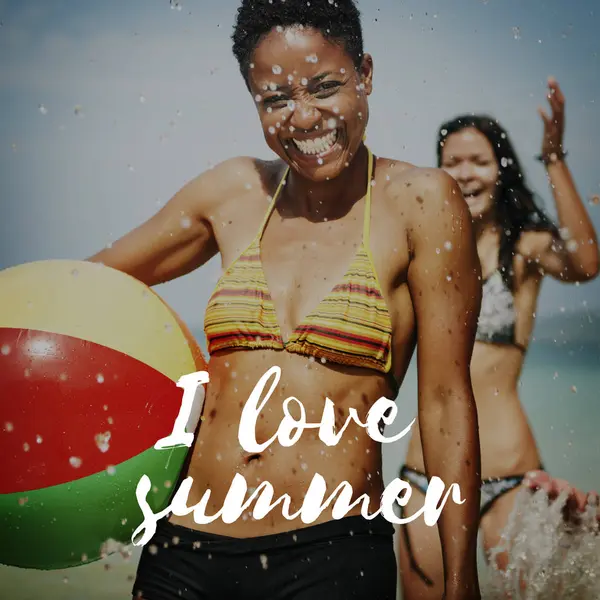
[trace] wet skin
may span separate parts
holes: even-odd
[[[243,406],[259,378],[273,365],[282,367],[281,381],[258,420],[257,437],[259,444],[274,435],[283,417],[282,402],[291,395],[303,401],[309,421],[320,421],[326,396],[335,403],[338,424],[342,424],[353,407],[362,420],[381,395],[394,400],[418,340],[418,359],[421,426],[431,468],[447,482],[462,481],[466,504],[447,506],[439,528],[447,547],[449,588],[456,591],[458,580],[475,587],[474,569],[476,505],[479,456],[475,412],[468,371],[480,299],[479,267],[469,211],[455,181],[440,169],[423,169],[387,158],[376,157],[373,181],[369,248],[392,325],[392,367],[388,375],[363,367],[338,366],[279,350],[225,350],[211,355],[203,421],[193,446],[187,475],[194,480],[187,505],[197,504],[208,488],[211,492],[207,513],[220,510],[234,475],[241,472],[251,487],[265,480],[272,484],[276,498],[285,493],[292,497],[291,512],[298,509],[315,472],[325,477],[330,493],[345,480],[353,486],[354,496],[369,494],[372,511],[378,510],[382,491],[381,445],[370,438],[364,429],[351,423],[338,446],[328,447],[310,430],[291,448],[275,442],[261,454],[249,455],[239,446],[238,427]],[[368,153],[362,141],[368,119],[368,97],[372,89],[373,61],[367,54],[358,69],[343,48],[327,41],[318,31],[293,29],[272,32],[261,41],[254,54],[249,83],[265,138],[279,159],[267,162],[243,156],[224,162],[188,183],[157,215],[91,259],[124,270],[151,286],[187,274],[219,253],[225,269],[249,246],[259,230],[269,203],[288,164],[292,169],[261,240],[261,260],[284,341],[342,278],[355,255],[363,234]],[[192,515],[171,517],[172,523],[234,537],[260,536],[307,526],[299,519],[287,521],[277,509],[258,522],[247,515],[233,523],[196,524]],[[299,148],[335,129],[335,145],[319,157],[303,155]],[[316,522],[331,520],[331,509],[325,509]],[[399,411],[403,428],[414,418]]]

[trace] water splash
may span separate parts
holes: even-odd
[[[110,449],[110,443],[111,435],[110,430],[106,432],[97,434],[94,438],[95,443],[99,450],[104,453]]]
[[[533,494],[523,488],[517,496],[514,509],[502,534],[502,542],[490,552],[489,582],[485,587],[484,600],[499,600],[509,597],[515,600],[550,600],[554,599],[569,600],[590,600],[600,598],[600,535],[596,506],[589,505],[578,523],[565,523],[563,512],[568,492],[564,492],[555,501],[550,502],[544,489]],[[502,552],[507,552],[508,568],[503,572],[496,567],[495,557]]]

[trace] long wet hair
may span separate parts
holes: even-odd
[[[437,156],[439,168],[442,164],[442,156],[445,140],[451,135],[467,128],[474,128],[485,136],[492,146],[499,171],[497,183],[497,192],[495,198],[497,223],[501,230],[498,262],[501,274],[509,289],[513,290],[513,260],[516,245],[522,233],[528,231],[549,231],[558,237],[558,228],[548,215],[539,207],[535,200],[535,194],[527,185],[521,165],[507,133],[498,121],[486,115],[461,115],[441,125],[438,132]]]

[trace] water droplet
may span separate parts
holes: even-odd
[[[11,432],[14,430],[14,426],[12,422],[5,422],[4,426],[4,430],[7,432]]]
[[[216,454],[216,459],[217,461],[221,461],[222,459],[222,455],[219,453]]]
[[[2,355],[7,356],[11,351],[11,347],[7,344],[2,345],[0,352],[1,350]]]
[[[282,72],[282,67],[278,65],[273,65],[272,70],[273,73],[277,75],[281,74]]]
[[[255,99],[255,102],[258,103],[262,100],[262,96],[259,94],[257,94],[254,99]]]
[[[30,449],[30,445],[28,443],[24,443],[23,446],[23,448],[24,452],[28,452]]]
[[[444,249],[447,251],[451,251],[452,249],[452,243],[450,241],[446,241],[444,244]]]
[[[276,129],[272,126],[271,125],[268,129],[268,130],[270,134],[274,134],[276,133]]]
[[[317,55],[313,54],[305,57],[305,61],[308,63],[312,63],[314,64],[318,63],[318,59]]]
[[[28,497],[20,497],[18,501],[19,505],[21,506],[25,505],[28,501]]]
[[[158,547],[154,544],[150,544],[148,548],[149,553],[153,555],[156,555],[158,551]]]
[[[146,99],[144,95],[140,95],[139,99],[140,103],[145,103],[146,101]]]
[[[441,252],[440,248],[436,248],[436,254],[438,254],[438,256]]]
[[[61,373],[59,377],[60,381],[64,382],[67,381],[68,377],[67,373]]]
[[[97,375],[96,378],[97,383],[101,384],[104,383],[104,377],[101,373]]]
[[[268,569],[268,558],[265,554],[261,554],[260,557],[260,561],[263,569],[266,570]]]
[[[574,385],[571,386],[571,390],[573,393],[577,393],[577,387]]]
[[[106,432],[97,434],[96,434],[94,438],[95,443],[99,450],[103,453],[107,452],[110,447],[109,443],[111,436],[110,430]]]
[[[80,105],[76,105],[74,108],[74,114],[77,116],[84,116],[83,109],[84,108]]]
[[[567,250],[572,253],[577,251],[579,247],[578,241],[574,240],[569,240],[566,245]]]
[[[323,159],[319,157],[317,160],[318,164],[321,165],[322,165],[324,161],[323,160]]]
[[[36,442],[37,444],[41,444],[43,441],[43,440],[42,436],[38,434],[37,436],[36,434]]]
[[[514,26],[513,28],[512,26],[512,31],[514,39],[517,40],[521,39],[521,32],[520,27],[516,26]]]
[[[164,328],[167,333],[169,333],[173,330],[173,326],[169,323],[165,324]]]
[[[308,83],[308,79],[304,77],[302,78],[301,79],[301,85],[306,86]]]
[[[46,115],[48,112],[46,107],[42,104],[41,103],[38,107],[39,111],[42,115]]]
[[[452,279],[451,275],[447,275],[446,278],[446,279],[449,283]]]
[[[300,466],[303,471],[307,471],[308,467],[308,465],[307,464],[303,462]]]
[[[189,229],[191,226],[192,222],[190,217],[185,216],[181,218],[180,224],[183,229]]]
[[[293,100],[289,100],[287,103],[287,108],[292,111],[296,110],[295,109],[295,103]]]
[[[113,476],[116,472],[116,467],[113,465],[108,465],[106,469],[106,471],[109,476]]]
[[[78,468],[81,466],[82,462],[81,458],[72,456],[69,460],[70,465],[74,468]]]

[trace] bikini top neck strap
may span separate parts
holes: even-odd
[[[260,240],[262,236],[267,223],[273,211],[281,191],[286,182],[290,169],[289,165],[288,165],[278,185],[271,201],[264,217],[257,235],[256,239]]]
[[[370,235],[371,199],[373,171],[373,155],[369,148],[366,147],[368,154],[368,167],[367,188],[365,198],[364,225],[363,223],[363,243],[369,248]]]
[[[371,195],[373,171],[373,155],[370,149],[366,147],[368,154],[368,167],[367,188],[365,198],[365,207],[363,231],[363,242],[367,245],[369,244],[370,234]],[[267,223],[274,208],[282,188],[285,185],[290,169],[288,165],[279,183],[264,217],[257,235],[257,239],[261,239]]]

